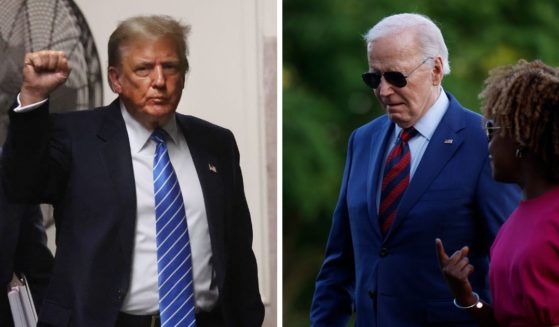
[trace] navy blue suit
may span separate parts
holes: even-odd
[[[435,238],[441,238],[450,254],[466,245],[470,246],[470,261],[476,267],[470,282],[483,299],[489,299],[487,272],[489,248],[500,226],[517,205],[520,198],[520,191],[516,186],[495,182],[492,177],[487,148],[487,138],[483,134],[481,116],[462,107],[453,96],[447,93],[450,102],[449,107],[438,126],[400,203],[397,215],[387,235],[383,237],[380,229],[376,200],[383,161],[389,137],[394,129],[394,124],[384,115],[354,131],[349,141],[347,157],[340,194],[334,214],[324,262],[317,279],[311,311],[312,326],[345,326],[352,312],[356,311],[356,325],[369,327],[458,326],[474,326],[469,313],[454,308],[451,294],[441,274],[435,251]]]
[[[117,316],[129,287],[135,231],[136,211],[135,183],[128,137],[117,99],[111,105],[93,110],[48,115],[48,103],[29,113],[10,113],[10,125],[4,156],[5,169],[3,179],[11,196],[20,201],[40,201],[53,203],[57,234],[57,252],[52,276],[38,322],[55,326],[114,326]],[[249,211],[245,199],[236,143],[230,131],[193,117],[176,114],[178,125],[188,143],[201,185],[207,212],[215,272],[215,281],[219,290],[219,306],[226,326],[261,326],[264,312],[258,288],[256,261],[252,249],[252,231]]]
[[[6,327],[13,326],[13,322],[6,291],[6,287],[11,280],[13,272],[22,273],[26,276],[31,289],[36,308],[39,310],[48,283],[53,261],[53,257],[46,244],[46,236],[43,224],[43,217],[38,205],[20,205],[9,203],[6,198],[2,187],[0,187],[0,283],[1,287],[0,304],[0,326]]]

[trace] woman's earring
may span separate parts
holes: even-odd
[[[517,157],[515,158],[521,159],[523,156],[523,152],[521,148],[517,148],[516,151],[515,156]]]

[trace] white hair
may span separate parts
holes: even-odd
[[[441,31],[431,19],[424,15],[413,13],[405,13],[389,16],[384,18],[370,29],[363,37],[367,43],[367,51],[371,52],[373,41],[379,38],[402,32],[405,30],[412,30],[415,34],[420,49],[424,57],[432,57],[441,56],[443,61],[443,71],[444,75],[450,74],[450,67],[448,57],[448,50],[443,37]]]

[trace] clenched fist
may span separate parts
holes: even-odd
[[[23,81],[20,96],[20,101],[23,106],[35,103],[47,98],[51,92],[66,81],[71,71],[66,57],[63,51],[45,50],[26,54],[24,61],[23,72]]]

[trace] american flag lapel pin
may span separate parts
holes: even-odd
[[[215,166],[209,163],[208,162],[208,167],[210,171],[217,174],[217,170]]]
[[[453,139],[445,139],[444,142],[444,144],[452,144],[453,143]]]

